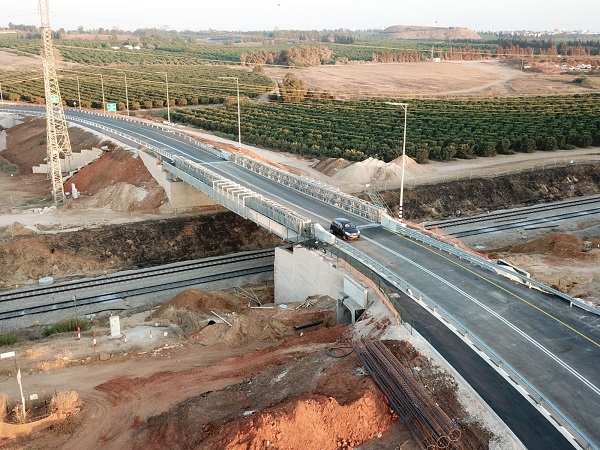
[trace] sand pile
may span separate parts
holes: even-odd
[[[402,165],[402,156],[388,163],[374,158],[369,157],[365,160],[351,165],[336,172],[332,177],[336,179],[350,180],[355,183],[365,184],[377,181],[398,181],[401,179]],[[407,156],[405,156],[405,177],[419,175],[425,173],[426,169]]]

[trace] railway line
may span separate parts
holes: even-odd
[[[275,250],[270,249],[201,260],[189,261],[131,272],[99,277],[94,279],[73,281],[46,287],[40,287],[19,291],[0,294],[0,321],[24,317],[28,315],[48,313],[73,308],[84,308],[93,305],[100,307],[115,301],[137,296],[186,287],[211,282],[268,272],[273,270]],[[96,294],[88,291],[101,289],[102,293]],[[136,282],[142,282],[144,286],[131,286]],[[177,274],[179,280],[167,281]],[[73,295],[68,299],[64,299],[64,293]],[[62,293],[63,300],[53,300]],[[241,263],[248,267],[237,268]],[[209,269],[211,273],[201,274]],[[119,309],[111,306],[110,310]],[[31,304],[23,306],[23,302]],[[77,295],[82,292],[87,294]]]
[[[600,214],[600,195],[581,199],[568,200],[561,202],[515,210],[503,211],[496,211],[488,214],[426,223],[425,228],[429,230],[436,228],[441,229],[458,238],[498,232],[519,228],[525,228],[532,229],[553,226],[552,223],[589,215]]]

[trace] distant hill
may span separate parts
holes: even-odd
[[[448,27],[450,28],[440,27],[412,26],[397,25],[388,27],[381,32],[381,37],[393,39],[435,40],[461,40],[465,39],[478,40],[482,37],[472,30],[461,27]]]

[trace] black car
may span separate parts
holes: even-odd
[[[349,220],[345,218],[337,218],[332,221],[330,228],[330,233],[343,239],[358,239],[360,236],[360,232],[354,224]]]

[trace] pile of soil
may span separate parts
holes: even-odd
[[[209,292],[194,289],[183,292],[164,304],[151,314],[150,319],[164,319],[178,325],[189,342],[208,346],[219,343],[231,347],[238,347],[248,342],[269,341],[277,341],[298,334],[294,326],[322,322],[310,328],[314,330],[335,326],[337,322],[336,309],[337,301],[325,296],[309,308],[282,308],[272,302],[262,304],[262,308],[253,308],[247,299],[237,297],[230,294]],[[221,322],[222,317],[227,323]]]
[[[517,253],[533,255],[535,254],[558,258],[568,258],[581,260],[598,259],[598,252],[586,252],[582,251],[584,247],[584,241],[576,236],[564,234],[552,234],[537,239],[520,244],[503,247],[492,251],[493,254],[506,253]],[[600,244],[600,237],[590,240],[593,246]]]
[[[135,153],[121,149],[104,152],[100,158],[91,165],[84,167],[68,180],[64,187],[66,191],[73,183],[82,196],[94,196],[89,199],[80,199],[76,202],[69,203],[69,208],[109,208],[115,211],[134,211],[140,213],[157,210],[163,205],[168,204],[168,199],[164,191],[149,174],[143,162]],[[97,176],[102,173],[106,176]]]

